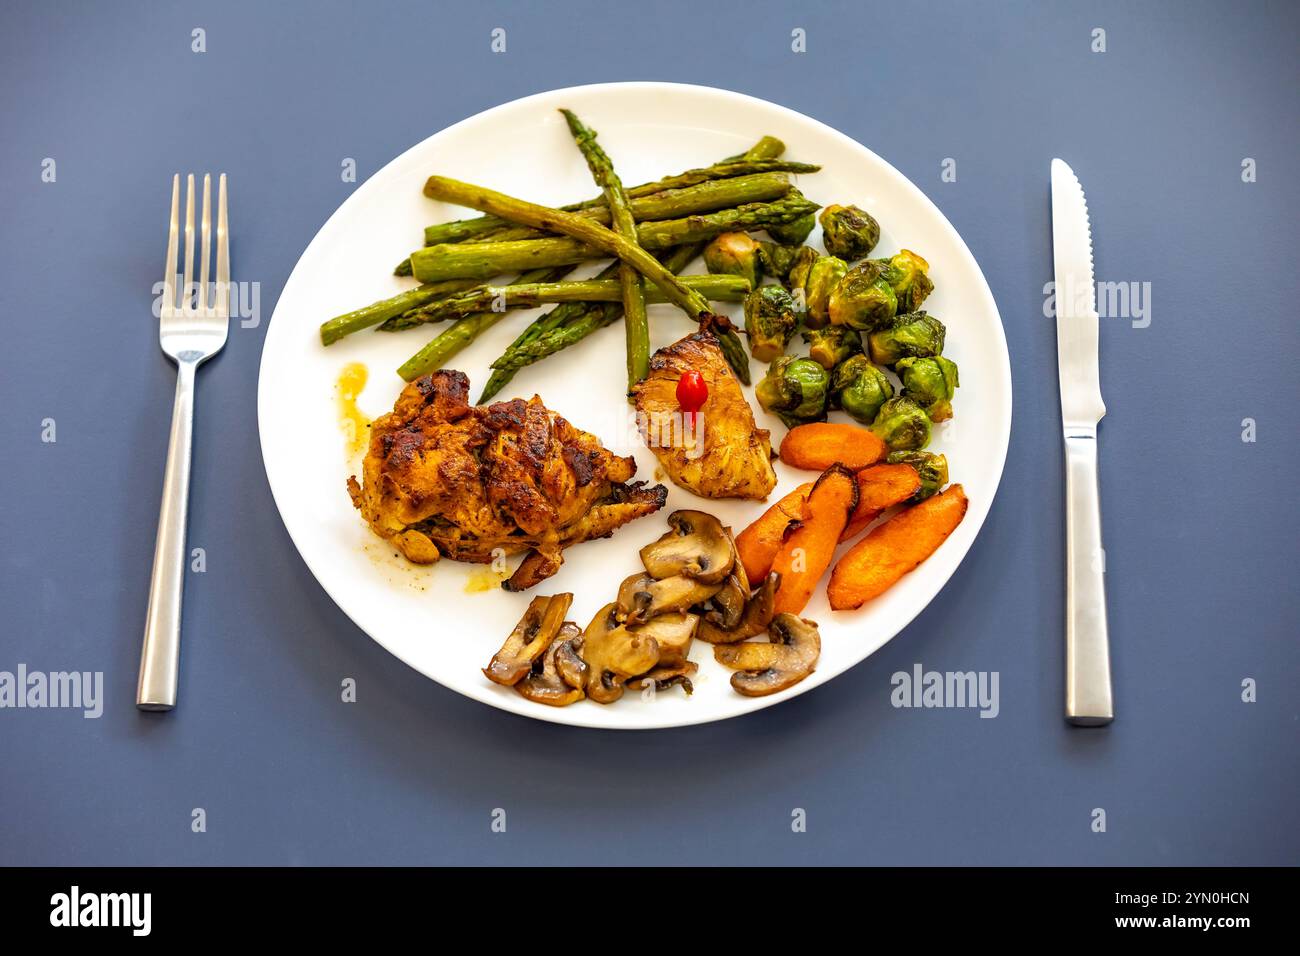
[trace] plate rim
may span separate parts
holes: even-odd
[[[263,338],[258,367],[257,404],[258,429],[263,468],[280,521],[317,584],[359,630],[411,670],[451,692],[507,713],[540,721],[593,730],[648,731],[707,725],[754,714],[807,693],[858,667],[892,641],[931,605],[961,566],[977,540],[1001,488],[1014,416],[1013,384],[1005,326],[984,272],[961,234],[942,211],[913,181],[873,150],[830,125],[791,108],[749,94],[701,84],[640,80],[604,82],[554,88],[509,100],[463,118],[415,142],[377,169],[330,214],[300,253],[280,292]],[[812,125],[852,147],[866,152],[892,172],[917,201],[930,208],[972,266],[981,283],[984,304],[993,314],[1002,360],[996,371],[1004,387],[1003,413],[1007,428],[997,436],[995,480],[986,502],[975,506],[977,527],[941,583],[876,648],[835,675],[814,683],[804,680],[781,693],[761,698],[747,698],[751,706],[724,714],[708,716],[680,715],[676,718],[631,724],[579,722],[564,717],[568,708],[550,708],[521,698],[517,703],[491,694],[488,686],[483,694],[452,686],[412,664],[388,642],[370,631],[326,584],[290,526],[268,460],[267,391],[264,384],[268,369],[268,344],[275,319],[305,260],[335,222],[367,197],[384,172],[432,140],[461,127],[490,119],[494,114],[535,101],[565,94],[589,94],[609,91],[699,93],[755,104]]]

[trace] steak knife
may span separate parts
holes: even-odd
[[[1090,225],[1084,192],[1072,169],[1059,158],[1051,163],[1052,218],[1058,358],[1066,474],[1066,720],[1074,725],[1093,726],[1108,724],[1114,717],[1106,606],[1098,478],[1098,424],[1106,411],[1100,392],[1098,354],[1099,317],[1096,308]]]

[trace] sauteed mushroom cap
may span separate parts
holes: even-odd
[[[708,600],[716,594],[723,585],[706,583],[680,574],[658,580],[644,573],[630,575],[621,583],[617,599],[617,613],[621,620],[634,624],[650,620],[659,615],[683,611]]]
[[[646,674],[629,681],[626,686],[635,690],[642,690],[652,683],[658,692],[680,684],[687,695],[693,694],[693,685],[690,677],[698,671],[698,665],[689,661],[669,666],[658,666]]]
[[[731,570],[734,560],[733,546],[724,528],[716,517],[700,511],[682,510],[671,513],[667,519],[671,529],[658,540],[642,548],[640,554],[644,566],[652,578],[660,579],[681,575],[706,583],[716,584],[724,580]]]
[[[622,697],[625,680],[650,671],[658,663],[659,651],[656,640],[651,636],[618,624],[615,603],[604,605],[583,633],[581,655],[587,666],[585,690],[589,698],[600,703],[610,703]]]
[[[584,690],[569,685],[559,672],[557,658],[562,649],[568,646],[568,641],[580,635],[581,631],[575,623],[566,621],[546,651],[533,663],[529,673],[514,686],[521,695],[530,700],[552,706],[566,706],[584,698]]]
[[[573,593],[563,593],[549,597],[540,596],[533,599],[519,622],[483,672],[491,681],[508,686],[516,684],[531,670],[533,665],[549,647],[559,632],[573,598]]]
[[[746,600],[743,616],[734,628],[726,628],[719,625],[706,614],[695,635],[708,644],[733,644],[758,635],[767,630],[773,618],[776,591],[780,581],[780,573],[773,572],[769,574],[757,591]]]
[[[700,617],[695,614],[679,613],[658,615],[645,623],[626,628],[637,635],[653,638],[658,648],[658,665],[664,666],[675,665],[685,661],[700,622]]]
[[[813,672],[820,653],[820,639],[816,623],[782,612],[774,618],[770,627],[771,643],[751,642],[715,646],[714,653],[718,662],[738,671],[731,679],[732,687],[744,696],[765,696],[793,686]]]

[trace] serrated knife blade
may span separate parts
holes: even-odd
[[[1097,425],[1106,412],[1099,385],[1099,319],[1096,309],[1090,221],[1083,189],[1069,165],[1057,158],[1051,164],[1052,219],[1059,376],[1065,455],[1066,493],[1066,719],[1072,724],[1088,726],[1106,725],[1114,718],[1113,707],[1099,498]]]
[[[1058,366],[1063,422],[1067,425],[1095,425],[1106,414],[1099,383],[1098,349],[1099,319],[1096,309],[1091,230],[1084,191],[1072,169],[1061,159],[1053,159],[1051,167],[1052,222],[1058,350]]]

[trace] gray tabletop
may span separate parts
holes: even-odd
[[[15,4],[0,13],[0,89],[6,90],[0,172],[2,539],[0,673],[102,672],[102,716],[55,708],[0,708],[0,864],[619,863],[1292,864],[1300,860],[1295,505],[1282,483],[1295,475],[1297,244],[1296,5],[1287,3],[869,4],[742,3],[659,2],[639,9],[605,3]],[[843,677],[789,703],[719,725],[646,733],[586,732],[507,715],[443,690],[389,655],[347,620],[309,574],[281,525],[263,473],[254,412],[261,341],[279,291],[307,241],[355,185],[341,181],[341,161],[355,158],[360,181],[427,134],[493,105],[548,88],[625,79],[665,79],[734,88],[804,112],[871,146],[929,194],[972,247],[999,303],[1011,351],[1016,416],[1001,492],[973,549],[944,591],[903,634]],[[233,328],[228,348],[200,374],[190,544],[204,549],[206,569],[187,578],[180,709],[167,716],[137,713],[133,695],[173,381],[149,308],[160,273],[167,183],[175,170],[225,169],[234,185],[234,275],[260,284],[260,324]],[[1063,488],[1053,326],[1044,316],[1044,284],[1052,278],[1047,170],[1054,155],[1069,160],[1088,190],[1099,280],[1110,283],[1102,326],[1101,478],[1118,719],[1105,730],[1070,729],[1062,722]],[[892,707],[891,674],[923,670],[998,673],[999,712]],[[505,52],[492,52],[493,29],[505,29]]]

